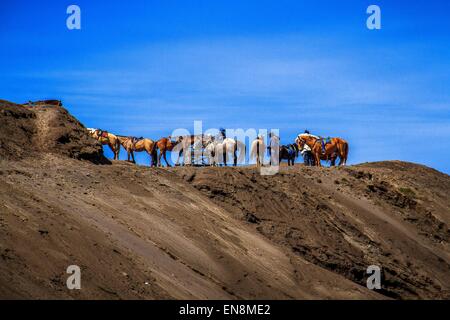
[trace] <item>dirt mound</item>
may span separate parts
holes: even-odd
[[[189,299],[311,299],[450,298],[450,197],[450,177],[427,167],[402,162],[379,162],[341,168],[282,167],[281,172],[273,176],[262,176],[253,168],[203,168],[181,167],[167,169],[136,166],[122,161],[113,161],[112,165],[100,166],[90,162],[104,162],[101,146],[88,136],[84,127],[63,108],[56,106],[27,107],[0,101],[0,298],[69,298],[158,299],[166,298]],[[380,266],[383,274],[382,290],[372,291],[366,288],[367,268],[370,264]],[[68,265],[78,265],[82,270],[81,290],[68,290],[66,286]]]
[[[0,298],[132,298],[259,299],[364,298],[374,299],[382,297],[336,274],[310,263],[254,231],[247,223],[240,221],[173,173],[163,169],[139,167],[123,162],[114,162],[112,166],[100,166],[49,154],[36,161],[29,159],[12,162],[1,161],[0,182]],[[79,265],[82,271],[82,290],[67,290],[65,283],[67,265]]]
[[[84,126],[76,119],[67,112],[63,107],[51,105],[42,105],[31,107],[0,100],[0,157],[10,159],[19,159],[30,156],[36,156],[36,153],[53,153],[62,155],[77,159],[81,159],[88,160],[95,163],[108,163],[108,161],[103,155],[103,151],[101,145],[89,136]]]
[[[277,176],[262,176],[255,170],[247,168],[206,168],[199,170],[191,168],[175,169],[184,179],[238,219],[249,222],[255,230],[270,240],[287,248],[303,259],[339,274],[364,287],[367,276],[365,272],[368,265],[380,265],[383,271],[383,289],[379,291],[390,298],[450,298],[450,289],[448,281],[450,274],[450,231],[449,227],[450,213],[450,177],[422,166],[399,162],[386,162],[345,168],[318,169],[299,166],[295,168],[285,168]]]
[[[0,100],[0,154],[1,158],[16,159],[24,157],[28,152],[26,146],[30,146],[31,152],[35,149],[32,143],[33,137],[36,132],[36,128],[35,123],[36,117],[35,113],[22,106],[2,100]]]

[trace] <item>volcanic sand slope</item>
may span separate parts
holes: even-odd
[[[379,292],[389,297],[398,298],[450,298],[450,249],[449,245],[450,231],[448,227],[450,218],[450,177],[423,166],[401,162],[380,162],[342,168],[324,168],[286,167],[276,176],[263,176],[248,168],[206,168],[199,170],[190,167],[175,171],[236,218],[252,223],[255,230],[273,242],[286,248],[305,260],[339,274],[364,286],[367,278],[365,271],[368,265],[379,265],[383,271],[383,288]]]
[[[318,169],[299,166],[282,169],[280,175],[261,177],[254,168],[187,168],[157,169],[132,165],[121,161],[113,161],[111,165],[97,165],[105,162],[100,145],[89,137],[81,124],[60,107],[27,108],[0,100],[0,298],[144,298],[148,299],[179,298],[219,299],[240,298],[296,299],[301,298],[449,298],[449,202],[450,177],[428,168],[400,162],[376,163],[341,169]],[[380,265],[384,271],[383,290],[378,293],[365,288],[366,268],[372,264]],[[82,269],[82,290],[66,289],[66,268],[74,263]]]

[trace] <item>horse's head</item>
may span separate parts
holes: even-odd
[[[209,134],[205,134],[203,137],[203,147],[206,147],[215,141],[214,136],[213,136]]]
[[[165,138],[166,140],[166,148],[168,151],[172,151],[176,145],[177,145],[182,142],[183,138],[182,136],[178,137],[174,140],[173,141],[171,136],[167,137],[169,138]]]
[[[303,150],[304,146],[306,143],[306,142],[303,137],[299,137],[301,136],[297,137],[295,141],[296,143],[297,148],[297,152],[298,154],[298,150]]]
[[[171,140],[171,138],[169,135],[169,140],[173,141],[175,144],[175,145],[181,143],[184,139],[184,137],[182,136],[175,137],[177,138],[175,140]]]
[[[93,138],[98,139],[99,137],[99,130],[94,128],[87,128],[87,129],[89,133]]]

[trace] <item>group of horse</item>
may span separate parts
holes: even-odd
[[[88,128],[89,134],[103,145],[108,145],[114,155],[114,160],[118,160],[121,146],[127,153],[127,160],[135,163],[134,152],[147,152],[151,160],[150,166],[162,166],[161,158],[165,160],[166,166],[171,166],[167,160],[167,152],[175,151],[179,154],[175,165],[179,165],[183,155],[185,165],[192,164],[192,160],[198,155],[206,158],[209,165],[216,166],[221,164],[226,166],[231,159],[234,166],[244,163],[246,155],[246,145],[241,141],[223,136],[219,138],[209,135],[199,135],[181,136],[174,138],[170,137],[164,137],[156,141],[148,138],[138,138],[118,135],[99,129]],[[336,158],[340,159],[339,165],[345,165],[348,157],[348,144],[343,138],[332,138],[326,139],[306,133],[297,135],[294,143],[287,145],[279,145],[279,137],[269,134],[269,143],[267,147],[264,137],[260,135],[250,144],[250,152],[249,156],[251,160],[255,159],[257,168],[263,165],[267,149],[271,164],[275,158],[278,163],[284,160],[288,160],[288,165],[293,165],[301,150],[307,145],[311,151],[316,166],[321,166],[321,160],[329,160],[333,166]]]

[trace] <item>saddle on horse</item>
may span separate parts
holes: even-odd
[[[320,139],[322,147],[322,154],[325,154],[326,152],[326,145],[332,143],[331,138],[332,137],[325,137],[327,138],[320,137]]]
[[[138,138],[139,137],[130,136],[129,138],[132,143],[133,147],[134,148],[136,144],[137,143],[145,138],[142,137]]]
[[[98,136],[99,140],[101,138],[108,138],[108,132],[104,130],[99,129],[98,132]]]
[[[295,145],[294,144],[290,144],[289,146],[288,144],[288,151],[289,155],[295,157],[297,154],[297,149]]]

